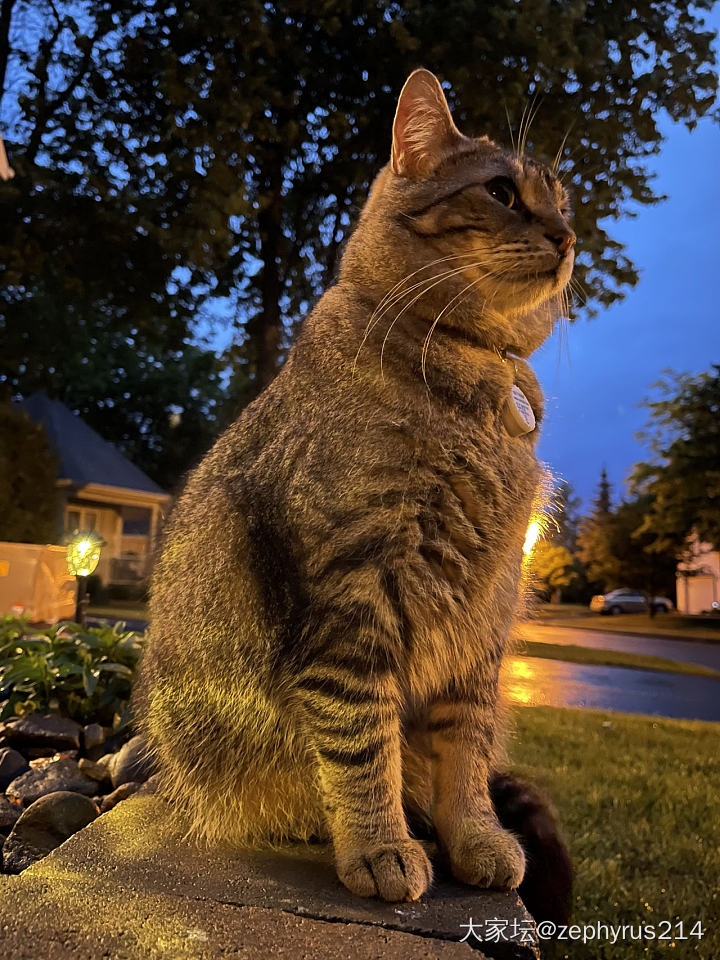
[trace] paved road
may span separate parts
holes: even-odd
[[[527,639],[559,644],[569,644],[600,649],[631,652],[691,662],[720,670],[720,644],[714,644],[657,637],[653,638],[635,635],[591,630],[531,623],[522,628],[522,633]]]
[[[512,702],[529,705],[574,706],[720,722],[720,679],[623,668],[576,664],[537,658],[513,657],[503,667],[503,679],[506,692]],[[634,652],[693,662],[720,670],[720,646],[700,643],[550,626],[532,623],[522,629],[527,638],[546,642]],[[146,620],[133,620],[126,623],[128,629],[145,630]],[[109,618],[88,618],[92,625],[113,624]]]
[[[573,706],[670,717],[720,722],[720,679],[615,667],[591,666],[531,657],[511,657],[504,663],[502,674],[503,690],[512,703],[532,706],[545,705],[562,707]]]

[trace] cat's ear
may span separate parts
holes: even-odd
[[[425,69],[417,69],[408,78],[400,94],[393,126],[391,166],[394,173],[410,178],[425,178],[456,145],[465,139],[455,126],[441,85],[433,73]]]

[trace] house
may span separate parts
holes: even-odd
[[[169,495],[62,403],[51,399],[43,392],[36,392],[19,403],[32,421],[44,426],[51,450],[59,459],[57,485],[59,496],[58,543],[76,530],[95,531],[105,541],[97,571],[102,583],[135,583],[147,578],[151,556],[151,548],[171,499]]]
[[[697,614],[717,609],[720,604],[720,553],[713,545],[696,540],[691,541],[689,557],[678,564],[676,579],[677,608],[680,613]]]

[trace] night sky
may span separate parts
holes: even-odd
[[[667,122],[661,127],[667,139],[659,155],[648,160],[648,167],[659,174],[653,184],[655,193],[668,195],[668,201],[651,207],[639,207],[637,217],[610,224],[609,234],[627,245],[627,254],[641,272],[640,282],[616,305],[591,320],[579,320],[568,327],[569,355],[565,345],[560,352],[557,334],[534,356],[533,365],[543,384],[547,399],[546,418],[540,443],[540,456],[559,477],[569,481],[585,501],[592,497],[602,466],[606,465],[616,496],[621,496],[631,467],[648,453],[633,435],[647,423],[647,412],[637,405],[654,393],[651,388],[665,369],[698,374],[720,360],[720,153],[720,126],[705,118],[691,133],[684,127]],[[720,27],[720,11],[707,18],[716,30]]]

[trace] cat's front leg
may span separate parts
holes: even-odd
[[[335,666],[327,671],[315,670],[301,679],[298,688],[306,738],[316,758],[324,805],[333,841],[338,876],[350,891],[361,896],[377,896],[388,901],[411,901],[419,898],[429,886],[432,877],[430,863],[421,845],[410,837],[402,805],[400,727],[393,682],[387,677],[383,680],[367,678],[368,660],[349,670]]]
[[[484,702],[476,691],[453,685],[430,707],[428,725],[432,738],[432,753],[434,808],[433,817],[440,843],[448,855],[452,871],[457,879],[472,885],[505,889],[516,888],[522,880],[525,867],[525,858],[521,847],[514,837],[500,826],[493,809],[488,790],[489,764],[493,745],[495,722],[495,702]]]

